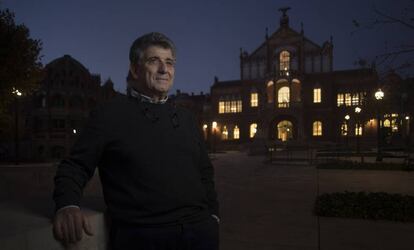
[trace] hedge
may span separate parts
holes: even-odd
[[[332,217],[357,218],[377,220],[385,220],[409,222],[414,222],[414,197],[412,196],[399,194],[391,194],[383,192],[350,192],[346,191],[344,192],[329,193],[320,195],[316,198],[315,209],[315,214],[319,216]]]

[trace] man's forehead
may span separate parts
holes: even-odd
[[[162,47],[162,46],[153,45],[148,47],[144,50],[144,56],[147,58],[152,57],[169,58],[173,59],[174,57],[171,49]]]

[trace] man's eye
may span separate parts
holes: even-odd
[[[153,64],[158,62],[158,59],[156,58],[149,58],[147,61],[148,63]]]

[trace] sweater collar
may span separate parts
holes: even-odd
[[[135,98],[142,102],[154,104],[165,104],[167,102],[168,98],[168,96],[161,100],[154,100],[154,99],[139,92],[132,88],[131,87],[130,95]]]

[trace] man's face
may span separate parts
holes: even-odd
[[[175,59],[172,53],[171,49],[165,48],[158,46],[149,46],[143,53],[142,57],[137,65],[131,65],[130,69],[132,74],[136,81],[137,86],[133,86],[140,92],[151,97],[164,98],[167,94],[173,84],[175,69],[174,67],[175,63]]]

